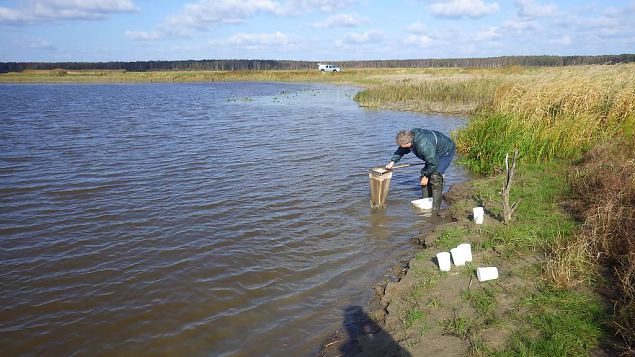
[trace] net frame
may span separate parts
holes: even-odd
[[[371,208],[385,208],[387,203],[387,199],[389,191],[391,178],[392,178],[392,170],[388,170],[382,167],[376,167],[370,169],[368,175],[369,175],[370,191],[371,194],[370,203]]]

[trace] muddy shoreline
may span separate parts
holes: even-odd
[[[319,345],[319,350],[315,356],[320,357],[355,356],[411,356],[401,344],[402,341],[397,340],[392,336],[398,332],[388,326],[386,321],[390,314],[389,307],[391,301],[397,297],[393,290],[388,287],[401,284],[402,280],[408,273],[417,253],[433,247],[436,234],[439,230],[449,226],[458,221],[449,208],[442,209],[440,217],[430,217],[438,221],[431,230],[413,235],[408,241],[413,250],[412,254],[393,264],[387,269],[382,280],[372,286],[373,296],[364,308],[357,306],[347,308],[345,317],[341,327],[336,330],[324,341]],[[465,199],[469,195],[468,182],[451,186],[448,192],[444,194],[444,198],[449,204],[460,199]]]
[[[532,321],[559,310],[567,299],[541,310],[550,300],[541,300],[544,293],[544,279],[540,277],[548,257],[537,249],[520,253],[513,246],[502,241],[494,242],[486,240],[486,232],[506,227],[490,209],[501,203],[476,193],[475,185],[492,185],[493,181],[487,177],[452,185],[444,197],[449,206],[443,210],[439,223],[430,231],[417,234],[409,240],[416,248],[413,259],[396,263],[386,272],[386,278],[373,286],[374,296],[365,307],[348,308],[342,326],[320,345],[317,356],[324,357],[346,356],[426,356],[449,357],[471,355],[484,355],[505,349],[511,340],[522,334],[532,341],[541,337],[540,332],[526,326]],[[472,243],[473,262],[461,267],[453,266],[451,272],[440,272],[434,258],[437,252],[446,251],[460,243]],[[594,356],[613,356],[619,343],[614,338],[608,337],[600,346],[588,346],[586,351]],[[476,274],[477,266],[496,266],[499,272],[498,279],[479,283]],[[476,206],[485,206],[486,217],[482,226],[472,222],[471,209]],[[594,300],[585,298],[594,295],[588,288],[578,287],[576,291],[584,306]],[[581,308],[575,307],[562,314],[569,317]],[[560,352],[570,351],[568,346]]]

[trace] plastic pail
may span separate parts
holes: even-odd
[[[474,207],[473,210],[474,222],[477,224],[483,224],[484,212],[484,211],[483,207]]]
[[[441,252],[436,255],[440,270],[443,271],[450,271],[451,269],[450,253],[448,252]]]
[[[466,262],[470,262],[472,261],[472,257],[471,246],[469,243],[464,243],[459,245],[458,244],[457,248],[463,251],[463,256]]]
[[[450,250],[450,251],[452,258],[453,263],[457,266],[464,266],[466,261],[465,258],[464,250],[459,248],[454,248]]]
[[[478,268],[477,269],[477,277],[479,281],[480,282],[497,279],[498,277],[498,271],[496,267],[480,267]]]
[[[420,199],[411,201],[411,205],[412,204],[417,207],[423,209],[432,209],[433,205],[433,199],[431,198],[422,198],[424,199]]]

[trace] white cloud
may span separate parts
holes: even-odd
[[[24,3],[23,7],[12,9],[13,8],[0,7],[0,23],[11,24],[29,24],[43,21],[62,20],[98,20],[107,18],[108,15],[116,13],[126,13],[138,11],[140,9],[129,0],[32,0]]]
[[[384,33],[378,30],[371,30],[366,32],[360,33],[348,33],[344,39],[344,42],[350,44],[359,44],[378,43],[382,41],[384,37]]]
[[[499,10],[499,6],[497,2],[487,3],[481,0],[435,0],[430,6],[431,12],[436,16],[456,18],[465,16],[475,18],[495,13]]]
[[[241,23],[247,18],[251,17],[259,13],[272,13],[276,14],[282,11],[281,5],[277,2],[269,0],[245,0],[241,1],[225,0],[203,0],[196,3],[188,4],[177,14],[167,18],[161,29],[166,32],[183,32],[193,30],[203,31],[208,30],[222,23]]]
[[[32,17],[28,16],[24,13],[20,11],[15,10],[15,9],[0,7],[0,24],[4,23],[5,24],[21,24],[30,22],[32,19]]]
[[[358,15],[353,13],[354,14],[339,14],[331,16],[323,21],[314,23],[312,26],[318,28],[348,27],[355,27],[363,24],[368,23],[368,19],[362,17]]]
[[[554,16],[558,14],[558,9],[556,5],[552,4],[540,4],[534,0],[516,0],[516,5],[518,9],[518,15],[522,17],[537,17]]]
[[[276,32],[274,33],[240,33],[236,34],[229,38],[228,43],[233,45],[242,46],[273,46],[284,45],[289,44],[290,41],[288,36],[281,32]]]
[[[479,42],[481,42],[494,41],[499,39],[503,36],[497,31],[499,30],[495,27],[490,27],[475,33],[472,37],[474,41]]]
[[[17,44],[22,47],[26,48],[42,50],[51,50],[55,48],[46,40],[41,38],[31,38],[29,39],[24,39],[18,43]]]
[[[223,24],[240,24],[259,14],[268,14],[280,16],[290,16],[304,14],[317,11],[331,12],[343,9],[359,2],[361,0],[289,0],[285,2],[272,0],[200,0],[193,3],[188,3],[174,15],[168,17],[152,31],[128,31],[126,36],[141,40],[151,40],[163,38],[169,36],[177,36],[188,37],[194,31],[205,32]],[[356,15],[335,15],[339,17],[316,24],[323,27],[344,26],[354,26],[368,21]]]
[[[333,12],[345,9],[357,4],[360,0],[290,0],[285,5],[283,9],[284,13],[289,14],[300,14],[308,12],[320,11],[325,12]]]
[[[618,17],[624,12],[620,9],[615,7],[610,6],[604,10],[604,15],[610,17]],[[635,7],[635,2],[634,5]]]
[[[635,26],[628,14],[624,14],[618,17],[609,17],[605,16],[584,18],[573,15],[559,19],[555,24],[564,28],[568,31],[574,33],[603,38],[632,38],[635,30]]]
[[[532,32],[538,31],[539,27],[537,22],[531,19],[514,17],[514,18],[505,21],[502,26],[503,29],[519,33]]]
[[[572,42],[572,40],[570,36],[569,36],[566,35],[559,38],[553,38],[549,40],[549,44],[550,43],[558,45],[567,46],[571,44]]]
[[[404,44],[417,46],[420,47],[427,47],[431,44],[433,40],[429,36],[423,35],[419,36],[415,35],[410,35],[404,40]]]
[[[426,32],[425,26],[422,24],[418,22],[416,23],[414,23],[407,26],[406,31],[415,34],[420,34]]]
[[[143,41],[147,41],[158,40],[162,38],[163,38],[163,34],[157,31],[126,31],[125,34],[128,38],[130,38],[134,40]]]

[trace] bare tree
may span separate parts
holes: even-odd
[[[512,215],[519,204],[520,200],[510,206],[509,199],[509,195],[511,188],[518,155],[518,149],[516,149],[513,157],[511,169],[510,170],[509,163],[509,154],[507,153],[505,158],[506,178],[503,188],[501,192],[502,197],[503,215],[503,219],[505,224],[511,221]]]

